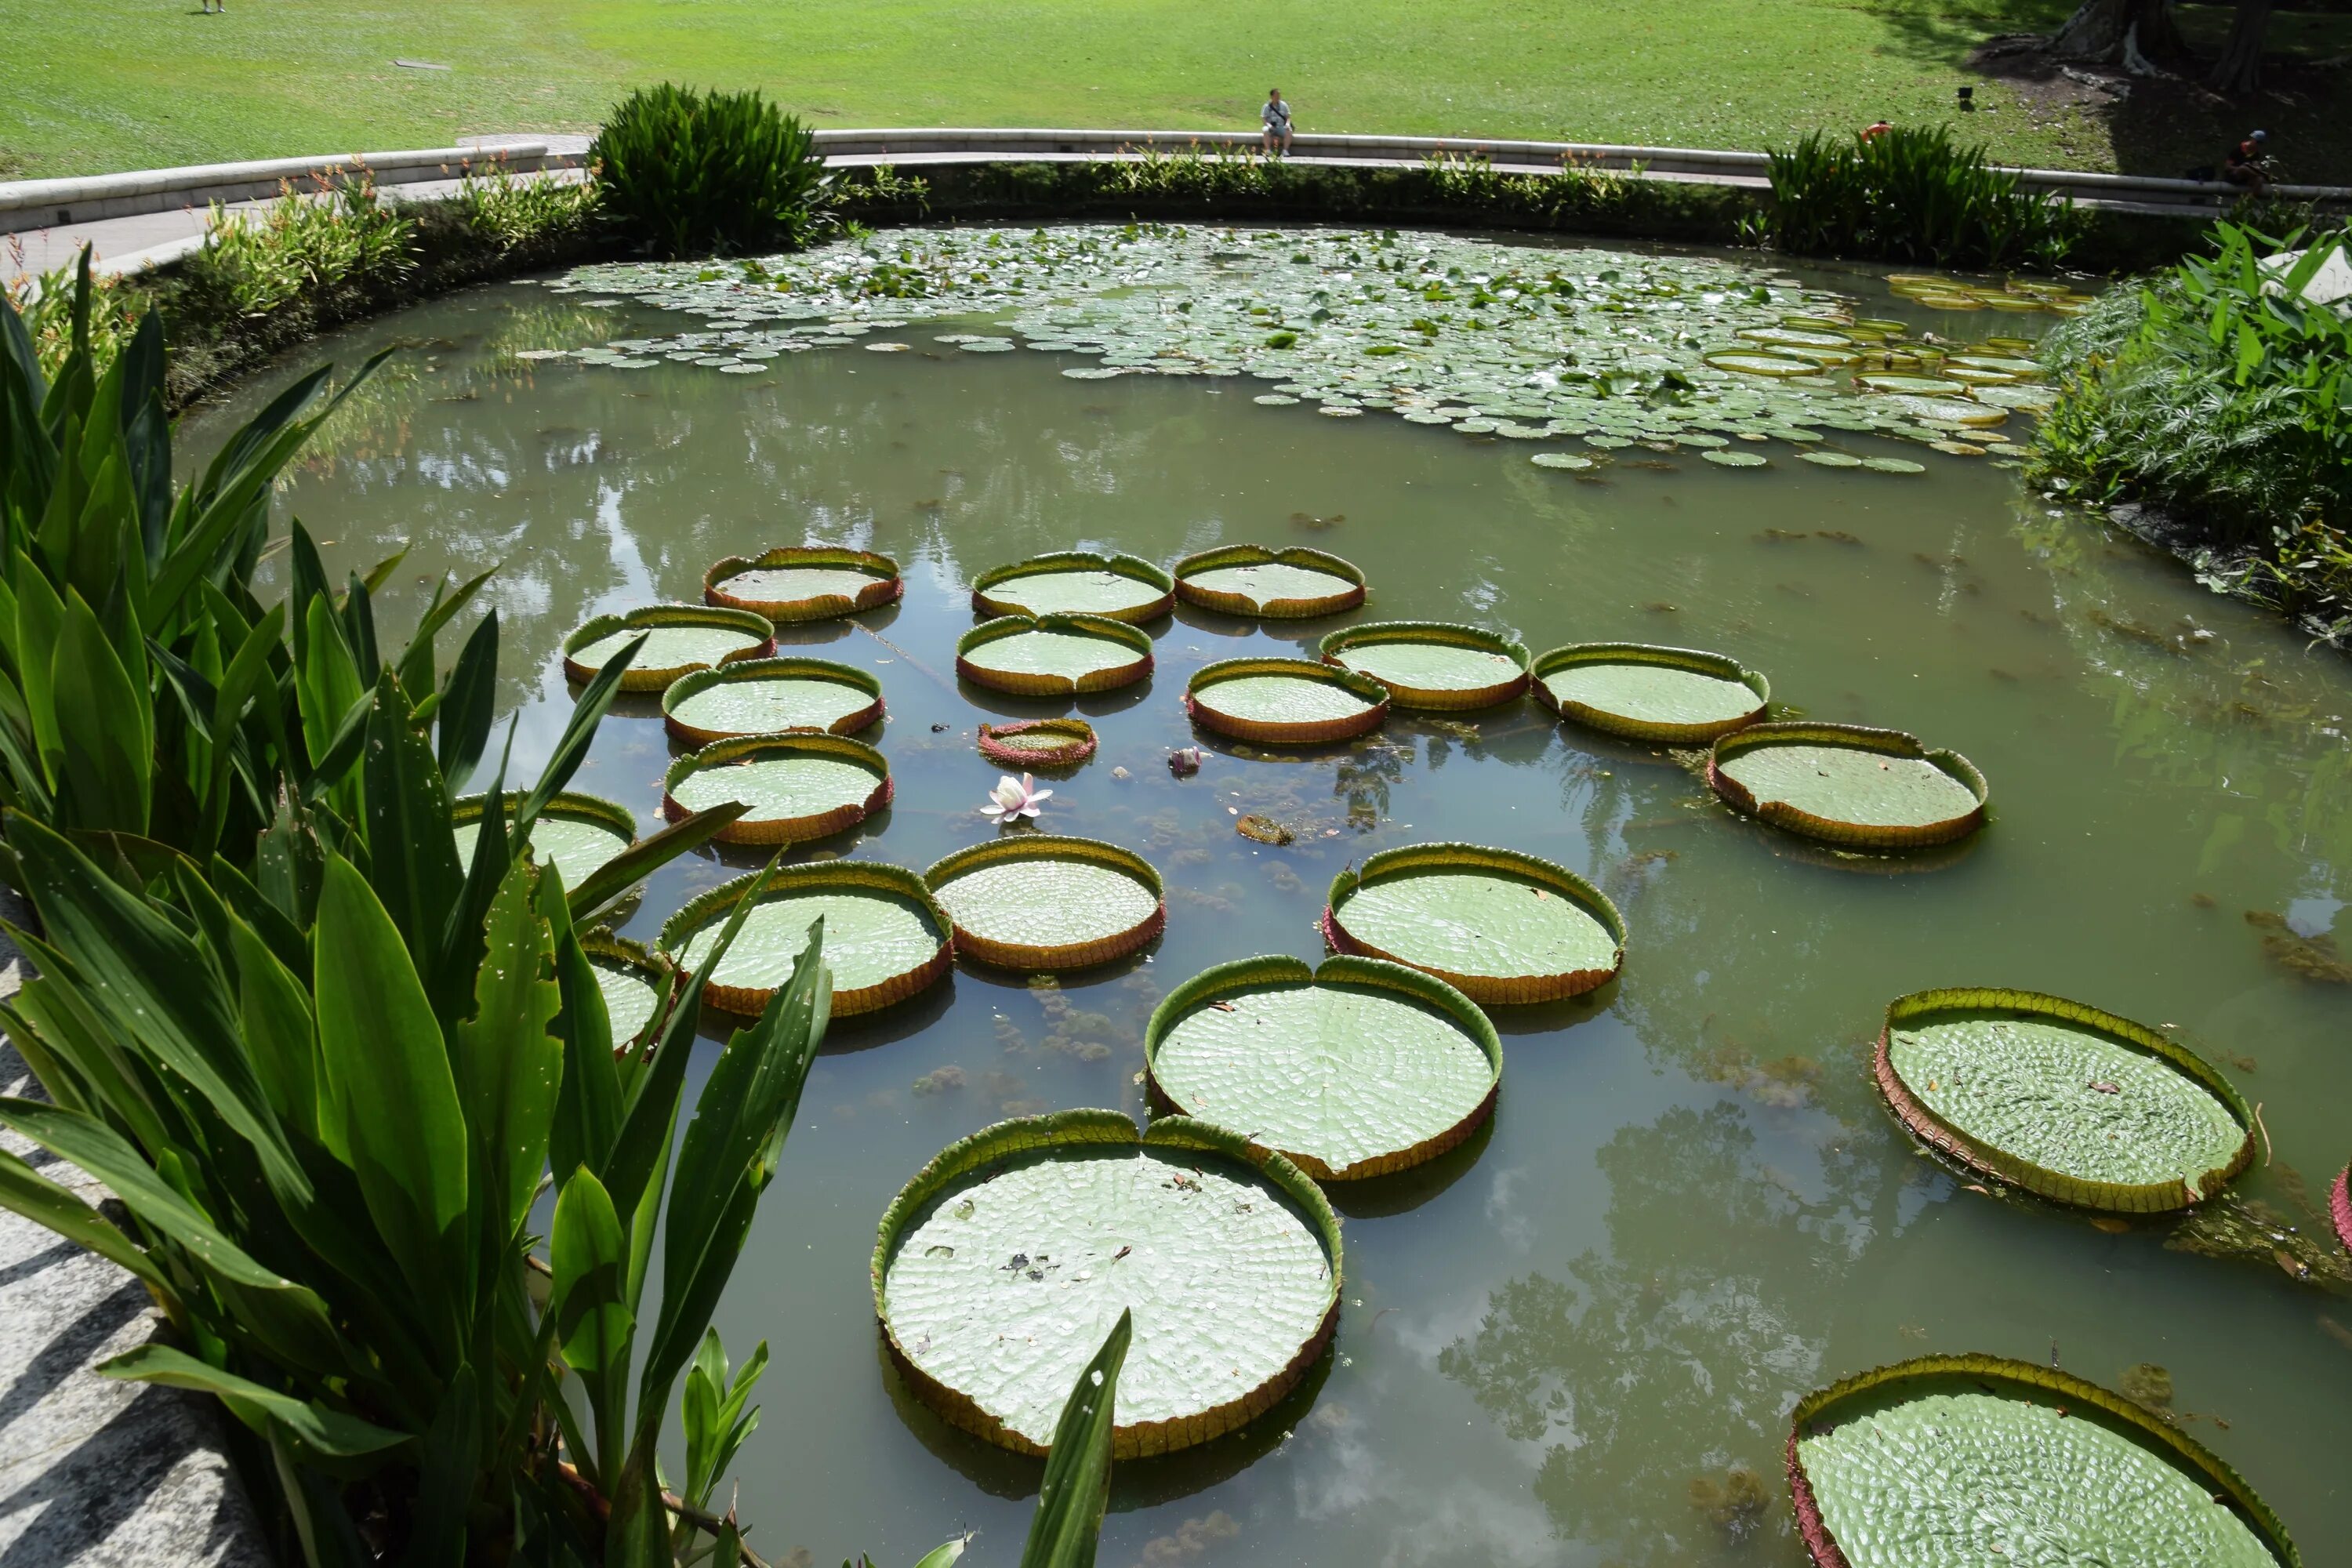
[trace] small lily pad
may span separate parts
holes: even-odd
[[[1493,1025],[1468,997],[1439,979],[1397,963],[1343,955],[1328,958],[1318,970],[1291,957],[1263,957],[1222,963],[1181,984],[1155,1009],[1145,1037],[1146,1069],[1154,1090],[1180,1111],[1244,1131],[1255,1146],[1282,1152],[1318,1180],[1349,1180],[1384,1174],[1425,1162],[1465,1141],[1490,1112],[1499,1081],[1503,1050]]]
[[[1024,834],[991,840],[951,854],[929,867],[923,879],[953,922],[957,953],[984,963],[1024,972],[1051,972],[1079,968],[1128,956],[1153,942],[1165,927],[1166,913],[1159,874],[1143,858],[1116,846],[1085,838]]]
[[[1595,466],[1595,459],[1585,455],[1557,452],[1543,452],[1533,455],[1530,460],[1534,465],[1547,468],[1574,471],[1591,469]]]
[[[1759,468],[1766,466],[1767,460],[1761,454],[1737,450],[1704,450],[1700,455],[1706,460],[1720,466],[1741,468]]]
[[[883,1218],[871,1268],[875,1308],[892,1352],[917,1394],[955,1426],[1020,1453],[1041,1454],[1050,1444],[1070,1387],[1123,1310],[1133,1312],[1133,1344],[1118,1384],[1111,1453],[1119,1459],[1172,1451],[1225,1435],[1268,1408],[1304,1376],[1337,1329],[1342,1256],[1338,1221],[1318,1189],[1287,1159],[1257,1152],[1236,1134],[1181,1116],[1158,1120],[1139,1137],[1133,1121],[1114,1110],[1072,1110],[997,1124],[944,1150],[900,1192]]]
[[[837,1017],[872,1011],[919,994],[946,975],[951,966],[950,924],[919,878],[902,868],[852,858],[790,865],[776,870],[703,994],[712,1005],[741,1016],[757,1016],[788,979],[812,924],[822,916],[825,926],[824,955],[833,984],[832,1013]],[[753,873],[713,888],[688,902],[662,926],[657,944],[683,972],[692,973],[711,950],[727,921],[760,875]]]
[[[1863,467],[1864,459],[1841,452],[1840,451],[1808,451],[1801,454],[1803,460],[1822,467],[1836,468],[1850,468]]]
[[[698,746],[740,736],[767,734],[797,729],[816,729],[848,735],[868,728],[884,715],[880,684],[869,672],[825,660],[797,656],[730,663],[682,678],[663,693],[662,705],[666,729],[676,738]]]
[[[2099,1563],[2109,1568],[2292,1568],[2301,1562],[2279,1519],[2234,1470],[2173,1425],[2126,1397],[2053,1368],[1979,1353],[1926,1357],[1856,1375],[1797,1402],[1786,1450],[1799,1532],[1816,1568],[1870,1563],[1913,1568],[1977,1568],[2001,1563]]]
[[[971,596],[974,610],[989,616],[1087,615],[1128,622],[1149,621],[1167,613],[1173,602],[1174,584],[1167,573],[1135,556],[1073,551],[1045,554],[986,572],[974,581]]]
[[[1901,731],[1803,721],[1757,724],[1716,741],[1706,772],[1710,784],[1736,810],[1791,832],[1847,847],[1899,850],[1949,842],[1975,832],[1983,824],[1988,790],[1980,772],[1955,752],[1925,750],[1916,739]]]
[[[1914,994],[1891,1004],[1874,1061],[1877,1085],[1900,1121],[1925,1142],[1976,1172],[2060,1201],[2113,1212],[2151,1213],[2180,1208],[2210,1198],[2247,1165],[2255,1152],[2252,1113],[2233,1086],[2202,1059],[2148,1027],[2074,1001],[2029,992],[1966,987]]]
[[[1074,768],[1094,756],[1098,742],[1092,725],[1081,718],[1050,718],[994,726],[983,721],[978,726],[977,747],[982,756],[1001,767],[1017,769]]]
[[[1367,591],[1363,573],[1338,556],[1299,546],[1276,550],[1253,543],[1221,547],[1185,557],[1174,568],[1175,592],[1186,603],[1228,614],[1274,619],[1308,618],[1339,613],[1362,605]]]
[[[1010,616],[985,622],[964,635],[957,644],[957,674],[977,685],[1017,695],[1049,696],[1117,689],[1149,677],[1154,665],[1150,636],[1129,624],[1094,616],[1053,614],[1040,616]]]
[[[1391,700],[1388,689],[1375,679],[1304,658],[1243,658],[1213,663],[1194,673],[1183,700],[1189,716],[1204,728],[1234,738],[1266,743],[1305,744],[1345,740],[1380,728],[1388,715]]]
[[[1763,719],[1769,701],[1769,685],[1764,677],[1723,656],[1697,650],[1624,643],[1584,643],[1550,649],[1535,659],[1531,671],[1536,698],[1557,714],[1607,732],[1654,742],[1689,745],[1705,742]]]
[[[1614,977],[1622,963],[1626,928],[1613,904],[1590,883],[1554,863],[1511,850],[1461,844],[1431,844],[1382,851],[1334,879],[1322,921],[1326,941],[1338,952],[1387,959],[1437,975],[1484,1005],[1555,1001],[1591,990]]]
[[[562,648],[566,677],[583,684],[593,679],[604,664],[642,634],[646,643],[620,681],[623,691],[659,691],[686,674],[734,661],[766,658],[773,652],[773,627],[763,616],[724,606],[672,604],[644,606],[623,614],[594,616],[566,637]]]
[[[728,803],[742,803],[750,809],[715,835],[720,842],[780,845],[818,838],[846,830],[888,805],[894,792],[887,763],[875,748],[845,736],[811,732],[746,736],[717,742],[672,763],[664,780],[663,812],[672,821]]]
[[[1861,468],[1871,471],[1893,474],[1919,474],[1926,472],[1924,465],[1909,459],[1888,457],[1871,457],[1861,459]]]
[[[897,563],[886,555],[857,550],[814,546],[773,549],[752,557],[730,557],[716,563],[705,576],[705,597],[708,603],[752,611],[779,625],[818,621],[848,616],[898,601],[904,590]]]
[[[1396,704],[1410,708],[1458,710],[1491,706],[1515,698],[1527,689],[1529,656],[1524,645],[1483,629],[1452,623],[1399,621],[1365,623],[1327,635],[1318,647],[1323,661],[1367,675],[1388,688]]]
[[[631,846],[635,837],[635,816],[625,805],[595,795],[564,791],[551,798],[533,824],[528,841],[534,860],[542,867],[556,868],[567,888],[577,888],[587,876]],[[451,815],[459,865],[471,866],[486,797],[473,795],[457,800]],[[510,797],[505,806],[510,822],[514,802]]]

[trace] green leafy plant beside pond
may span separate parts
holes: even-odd
[[[2136,289],[2116,289],[2048,340],[2045,359],[2063,368],[2057,401],[2040,426],[2037,461],[2042,476],[2062,480],[2088,500],[2139,500],[2173,513],[2242,557],[2229,581],[2339,632],[2352,625],[2352,322],[2341,305],[2313,303],[2302,291],[2332,258],[2352,247],[2352,229],[2274,238],[2226,221],[2214,226],[2211,255],[2189,258]],[[2274,258],[2301,247],[2304,258],[2290,267]]]
[[[2062,264],[2084,231],[2085,221],[2069,203],[2025,189],[2019,175],[1990,166],[1983,146],[1958,144],[1948,126],[1894,128],[1868,140],[1815,132],[1790,147],[1769,154],[1773,205],[1765,226],[1774,246],[1790,252],[1930,262],[1937,266],[1992,268],[2028,265],[2047,268]]]
[[[666,256],[730,254],[803,245],[829,226],[829,179],[809,128],[755,92],[708,92],[665,83],[634,92],[612,110],[590,151],[590,162],[599,168],[606,204],[615,217]]]

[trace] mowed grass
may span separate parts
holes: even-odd
[[[2070,109],[2028,106],[2010,87],[1964,71],[1966,54],[1989,36],[2048,27],[2069,9],[2065,0],[1349,0],[1346,5],[1249,0],[232,0],[228,16],[202,16],[194,0],[9,0],[0,59],[0,174],[54,175],[208,161],[440,144],[467,133],[592,130],[610,102],[633,86],[659,79],[764,90],[819,126],[1024,125],[1158,128],[1251,127],[1266,87],[1281,85],[1305,130],[1497,136],[1757,148],[1815,129],[1950,118],[1956,85],[1973,81],[1982,109],[1962,126],[2007,161],[2166,173],[2218,157],[2221,132],[2168,115],[2137,132]],[[2266,115],[2300,178],[2352,162],[2352,136],[2294,134],[2298,117],[2318,128],[2352,108],[2339,72],[2326,101],[2216,110],[2213,127]],[[2286,13],[2278,16],[2273,47],[2352,45],[2352,16]],[[2226,8],[2189,6],[2191,32],[2218,38]],[[451,68],[404,69],[396,58]]]

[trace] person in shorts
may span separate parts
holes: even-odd
[[[1262,106],[1263,145],[1267,153],[1287,153],[1293,135],[1291,106],[1283,100],[1278,88],[1270,89],[1267,102]]]

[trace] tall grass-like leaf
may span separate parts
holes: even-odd
[[[429,995],[463,988],[471,973],[438,974],[449,910],[457,904],[463,879],[450,823],[451,804],[428,743],[410,721],[408,704],[395,673],[387,667],[379,672],[365,747],[364,797],[372,886],[403,936]]]
[[[366,1206],[399,1268],[426,1300],[438,1300],[450,1316],[425,1330],[437,1338],[456,1330],[457,1304],[471,1293],[462,1277],[468,1264],[459,1229],[468,1212],[467,1138],[447,1049],[398,930],[361,874],[343,857],[328,858],[319,900],[314,984],[325,1089],[321,1122],[327,1144],[356,1172]]]
[[[168,1346],[150,1344],[109,1361],[98,1369],[109,1377],[182,1387],[216,1394],[247,1424],[265,1430],[261,1417],[276,1423],[310,1452],[331,1458],[354,1458],[378,1454],[409,1441],[408,1435],[382,1428],[359,1418],[313,1403],[297,1400],[250,1380],[209,1365]]]
[[[149,824],[153,752],[152,722],[143,682],[134,684],[92,612],[78,592],[68,589],[50,679],[59,736],[61,802],[69,802],[73,826],[145,834]]]
[[[541,873],[520,862],[510,869],[488,911],[486,957],[474,981],[475,1016],[454,1029],[457,1086],[485,1182],[475,1201],[496,1205],[483,1216],[490,1248],[503,1247],[527,1216],[543,1167],[563,1059],[562,1045],[549,1031],[562,1001],[552,975],[553,942],[547,924],[535,907],[535,884]]]
[[[483,617],[467,641],[442,690],[442,700],[436,715],[436,757],[446,786],[458,791],[475,770],[486,748],[495,715],[499,623],[495,607]]]
[[[557,1322],[557,1341],[565,1363],[583,1376],[597,1433],[594,1455],[585,1457],[592,1473],[619,1461],[627,1431],[627,1382],[635,1321],[632,1296],[627,1286],[627,1243],[610,1195],[593,1173],[582,1166],[564,1182],[556,1207],[549,1251],[554,1288],[549,1309]]]
[[[0,1148],[0,1205],[126,1269],[148,1287],[176,1318],[180,1312],[176,1289],[139,1245],[89,1205],[69,1190],[40,1174],[13,1152]]]
[[[1022,1568],[1093,1568],[1108,1494],[1117,1382],[1132,1339],[1131,1311],[1125,1311],[1075,1384],[1056,1426],[1032,1525],[1022,1556]]]
[[[573,921],[583,925],[595,920],[658,868],[699,847],[750,808],[743,803],[729,802],[694,813],[625,849],[591,871],[569,896]]]

